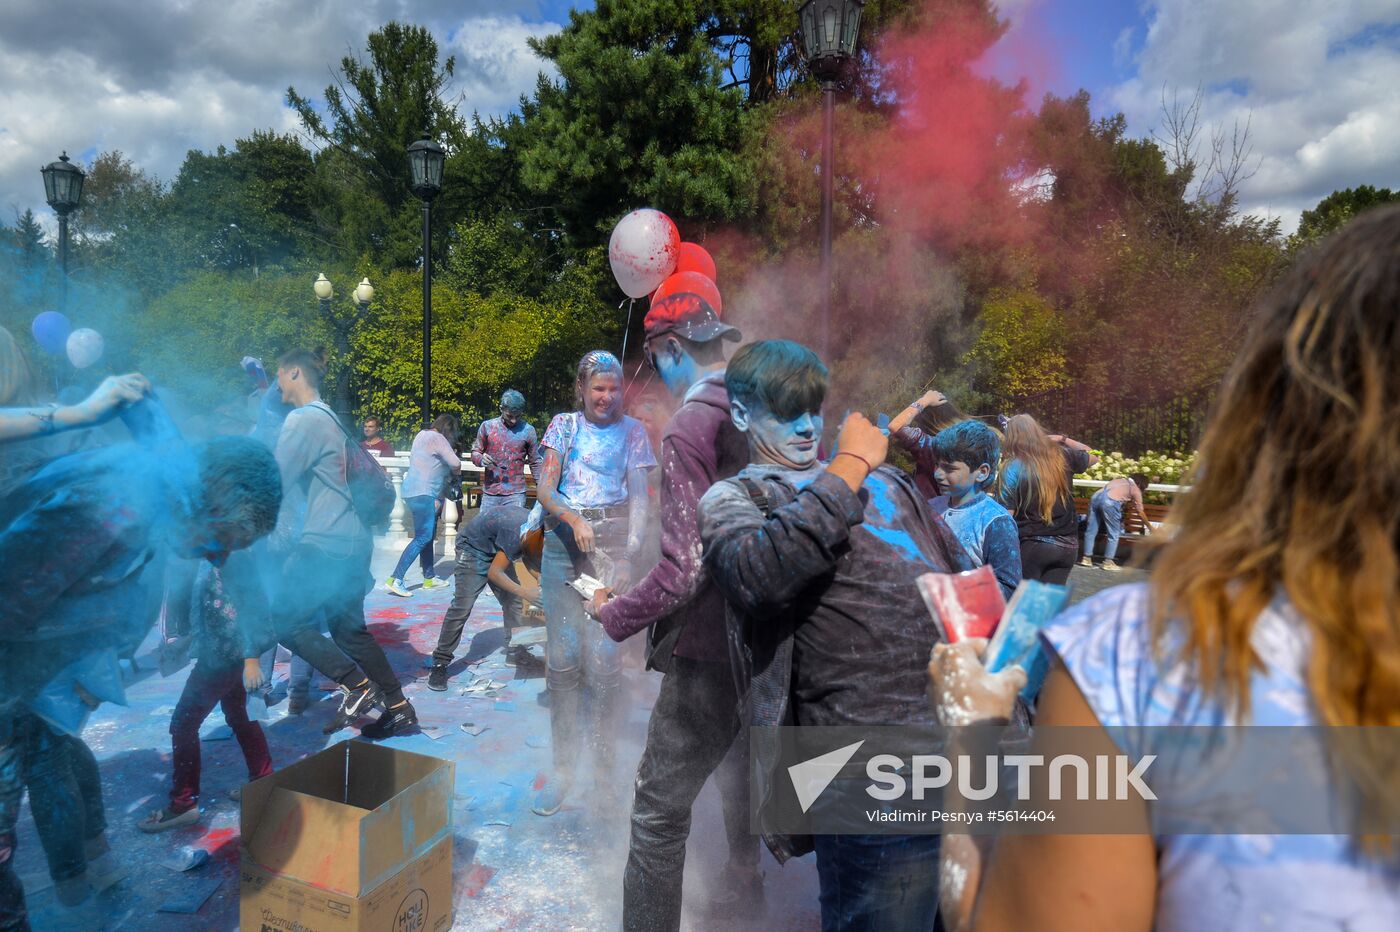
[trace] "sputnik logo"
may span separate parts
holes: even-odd
[[[865,742],[862,740],[791,766],[787,768],[802,811],[805,815],[816,800]]]

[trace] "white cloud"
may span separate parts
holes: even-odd
[[[453,92],[465,112],[504,113],[534,86],[536,73],[545,66],[524,44],[527,37],[557,31],[561,26],[535,17],[537,0],[242,0],[238,2],[190,3],[185,0],[71,0],[65,6],[65,28],[55,28],[51,5],[41,0],[7,0],[0,4],[0,221],[11,221],[11,211],[30,208],[50,223],[38,170],[65,149],[73,156],[118,148],[145,170],[169,181],[191,147],[210,151],[256,129],[296,130],[297,122],[283,100],[288,85],[318,99],[342,56],[363,53],[367,33],[390,20],[426,25],[437,35],[442,54],[458,56]]]
[[[1400,57],[1400,3],[1395,0],[1212,0],[1148,0],[1148,34],[1136,60],[1137,76],[1114,89],[1111,102],[1128,116],[1133,132],[1145,133],[1159,126],[1162,93],[1189,100],[1199,86],[1204,92],[1202,115],[1209,129],[1229,129],[1248,118],[1259,170],[1242,187],[1242,203],[1251,214],[1282,218],[1285,231],[1293,230],[1301,213],[1334,190],[1364,184],[1400,186]]]

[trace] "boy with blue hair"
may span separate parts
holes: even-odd
[[[943,517],[975,564],[991,566],[1004,595],[1009,598],[1023,578],[1017,525],[1010,512],[984,491],[994,482],[1000,457],[1000,438],[991,428],[979,421],[967,419],[935,434],[933,445],[936,458],[935,478],[946,493],[932,500],[933,511]]]

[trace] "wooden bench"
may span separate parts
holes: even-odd
[[[1125,562],[1132,556],[1134,544],[1147,536],[1136,512],[1129,503],[1125,503],[1123,515],[1123,532],[1119,541],[1118,562]],[[1167,505],[1145,504],[1144,511],[1148,520],[1156,526],[1166,522],[1170,509]],[[1074,501],[1077,515],[1083,518],[1087,517],[1091,499],[1075,497]],[[1079,535],[1081,540],[1080,553],[1087,553],[1089,541],[1083,540],[1087,525],[1083,520],[1079,522]],[[1101,528],[1099,537],[1103,544],[1096,542],[1094,549],[1096,555],[1101,555],[1106,545],[1107,529]]]

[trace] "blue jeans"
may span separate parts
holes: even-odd
[[[414,496],[405,500],[410,512],[414,527],[414,536],[404,550],[393,573],[393,579],[403,580],[405,572],[415,559],[419,559],[424,579],[431,579],[434,575],[434,563],[433,542],[437,524],[436,505],[436,498],[432,496]]]
[[[1093,556],[1100,524],[1103,524],[1107,532],[1107,542],[1104,554],[1105,561],[1114,561],[1122,532],[1123,502],[1108,498],[1106,490],[1101,489],[1092,496],[1088,513],[1085,536],[1084,552],[1087,557]]]
[[[517,493],[498,495],[483,493],[480,499],[479,511],[484,512],[492,508],[507,505],[515,505],[524,508],[526,501],[526,493],[522,491]]]
[[[820,888],[821,927],[824,932],[923,932],[933,928],[937,910],[940,843],[939,835],[815,835],[814,840]]]
[[[581,572],[600,578],[592,560],[577,549],[571,529],[563,523],[546,533],[541,564],[541,598],[547,626],[546,677],[549,693],[554,767],[561,784],[570,784],[577,764],[584,727],[579,689],[586,685],[593,697],[592,743],[598,754],[599,771],[610,771],[616,746],[611,733],[621,706],[616,695],[620,682],[620,647],[607,636],[600,623],[586,615],[582,597],[569,585]],[[593,521],[596,548],[609,556],[621,559],[625,551],[627,520]]]

